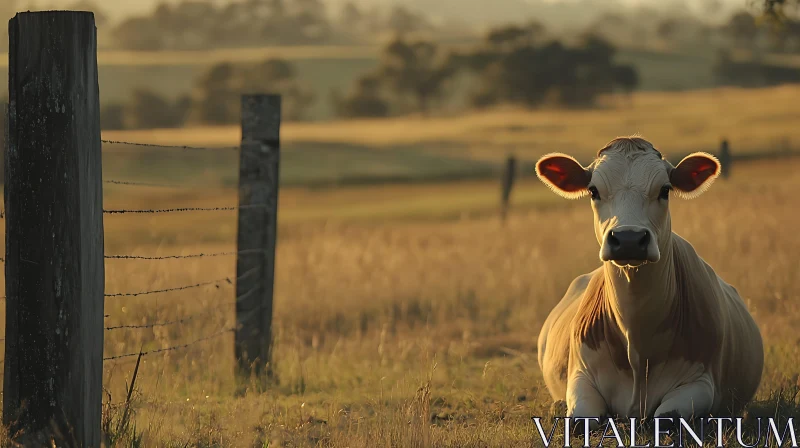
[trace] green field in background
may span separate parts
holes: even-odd
[[[185,56],[178,64],[168,65],[161,61],[151,61],[144,59],[135,63],[122,63],[115,58],[115,64],[99,64],[99,79],[102,104],[125,101],[134,89],[148,89],[171,98],[190,93],[192,84],[209,66],[207,61],[224,60],[224,54],[211,59],[203,58],[199,54],[197,63],[185,63]],[[639,69],[641,82],[640,89],[645,91],[698,89],[713,87],[711,68],[713,63],[712,53],[695,55],[670,53],[656,51],[623,49],[618,51],[617,60],[624,63],[631,63]],[[291,62],[296,66],[299,76],[315,93],[317,99],[308,112],[308,119],[322,120],[334,117],[329,95],[334,89],[345,93],[357,77],[376,66],[377,58],[362,50],[353,54],[326,54],[324,48],[320,48],[317,56],[304,58],[291,58]],[[260,61],[265,57],[256,52],[243,55],[232,55],[230,59]],[[450,104],[462,103],[467,92],[458,91],[451,99]],[[7,68],[0,70],[0,83],[7,84]],[[265,86],[265,91],[269,91],[269,86]]]

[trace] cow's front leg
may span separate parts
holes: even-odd
[[[607,415],[607,406],[604,399],[593,383],[584,372],[578,370],[570,379],[567,386],[567,417],[571,418],[574,430],[582,433],[586,425],[584,420],[573,420],[577,418],[592,418],[589,421],[589,430],[595,430],[600,426],[600,422],[603,417]]]
[[[704,373],[700,378],[692,382],[684,384],[666,394],[657,408],[655,412],[655,417],[677,415],[685,419],[697,417],[702,417],[708,415],[713,405],[715,392],[711,378],[710,373]]]

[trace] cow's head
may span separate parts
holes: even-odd
[[[669,200],[671,191],[686,199],[697,197],[711,185],[720,172],[720,165],[715,157],[706,153],[694,153],[686,157],[675,167],[664,158],[648,141],[638,137],[616,138],[599,151],[597,158],[588,167],[584,167],[572,157],[558,153],[547,154],[537,162],[536,173],[543,182],[560,196],[572,199],[590,196],[595,219],[595,233],[601,247],[600,258],[622,267],[658,262],[671,234],[671,225],[669,211]]]

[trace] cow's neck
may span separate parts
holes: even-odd
[[[674,303],[677,286],[673,261],[672,239],[663,249],[659,262],[648,264],[626,271],[607,261],[604,266],[605,283],[610,286],[606,291],[609,307],[618,326],[623,334],[641,356],[658,355],[658,345],[667,342],[655,337],[662,330],[661,321],[669,315]]]

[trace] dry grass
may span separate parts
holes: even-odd
[[[233,380],[232,337],[229,333],[182,349],[144,357],[133,397],[133,423],[117,443],[127,445],[135,435],[146,446],[318,446],[341,447],[407,446],[529,446],[537,433],[529,417],[549,415],[550,403],[536,363],[535,341],[541,324],[572,278],[595,267],[598,263],[589,207],[585,202],[559,201],[564,206],[519,209],[503,227],[495,217],[465,215],[457,220],[417,219],[396,220],[394,215],[342,216],[312,210],[332,210],[355,199],[359,191],[317,192],[290,190],[282,196],[275,300],[277,383],[267,393],[237,396]],[[734,181],[721,181],[699,199],[673,202],[674,230],[688,238],[714,267],[745,296],[762,330],[769,350],[760,399],[796,383],[800,354],[794,325],[800,315],[797,297],[800,287],[795,260],[800,247],[795,202],[800,184],[800,161],[761,162],[737,167]],[[163,348],[192,341],[233,325],[233,287],[221,286],[107,301],[108,326],[154,323],[195,316],[185,323],[148,329],[118,329],[105,332],[106,356]],[[168,254],[233,250],[235,214],[223,213],[106,217],[107,253]],[[174,261],[109,260],[106,264],[107,292],[138,291],[187,284],[234,275],[234,259],[225,257]],[[234,200],[231,192],[119,189],[107,193],[106,207],[170,206],[180,204],[228,205]],[[465,185],[394,187],[369,192],[385,203],[430,194],[441,205],[445,196],[457,203],[484,188],[496,194],[495,184],[470,183]],[[106,417],[118,420],[136,357],[106,363],[105,382],[109,395]],[[779,410],[796,409],[795,397],[783,398]],[[481,208],[466,200],[463,212]],[[531,183],[530,192],[547,190]]]
[[[783,86],[766,89],[715,89],[675,93],[647,92],[634,94],[630,103],[621,97],[608,100],[620,107],[585,111],[551,110],[530,111],[510,110],[468,114],[463,116],[422,119],[413,117],[382,120],[333,121],[320,123],[286,123],[281,130],[283,142],[348,143],[377,149],[409,145],[435,151],[456,151],[460,155],[496,161],[508,150],[527,157],[536,157],[549,151],[566,151],[588,158],[612,137],[639,132],[645,135],[666,153],[681,153],[699,150],[716,150],[723,135],[731,141],[733,151],[759,151],[799,140],[800,128],[795,124],[800,116],[795,105],[800,99],[800,86]],[[104,137],[109,139],[164,144],[186,144],[200,146],[238,145],[241,130],[235,126],[192,129],[105,132]]]

